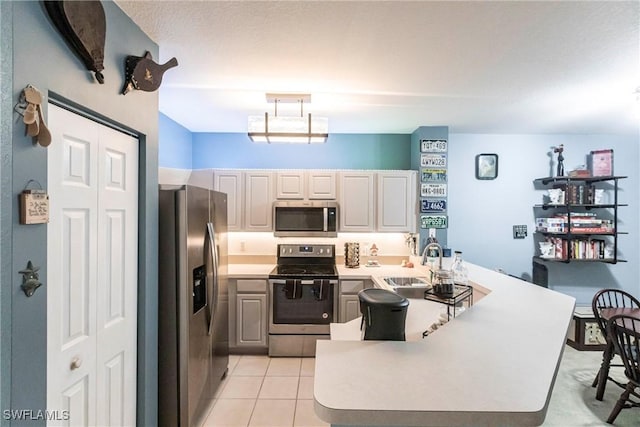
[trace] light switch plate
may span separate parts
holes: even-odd
[[[516,239],[522,239],[526,238],[527,234],[527,226],[525,225],[513,225],[513,238]]]

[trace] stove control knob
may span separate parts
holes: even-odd
[[[331,255],[331,248],[327,248],[327,254],[330,255]]]
[[[319,250],[319,254],[322,254],[324,251],[321,247]]]
[[[288,251],[290,255],[292,252],[292,248],[288,248],[290,249]]]

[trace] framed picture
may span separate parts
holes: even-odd
[[[613,149],[604,149],[602,150],[595,150],[590,152],[589,161],[589,168],[592,176],[613,176]]]
[[[491,180],[495,179],[498,175],[498,154],[491,154],[484,153],[476,155],[475,169],[475,173],[476,179],[483,180]]]

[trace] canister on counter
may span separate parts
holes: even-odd
[[[359,243],[355,242],[345,242],[345,266],[348,268],[359,268],[359,258],[360,254]]]

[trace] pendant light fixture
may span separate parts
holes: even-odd
[[[275,94],[267,93],[266,97],[268,103],[274,103],[274,115],[270,117],[267,112],[262,116],[248,116],[248,136],[253,142],[260,143],[301,143],[305,144],[318,143],[325,143],[328,137],[328,118],[312,116],[310,112],[306,117],[303,112],[304,102],[310,102],[311,94]],[[300,116],[286,116],[278,115],[278,103],[297,103],[300,107]]]

